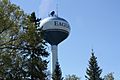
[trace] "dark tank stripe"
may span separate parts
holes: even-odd
[[[61,29],[48,29],[43,31],[54,31],[63,32],[69,34],[69,32],[65,30]]]
[[[57,30],[48,30],[44,32],[46,33],[44,34],[45,36],[45,40],[52,45],[57,45],[61,42],[68,37],[69,33],[66,31],[61,30],[63,31],[59,30],[55,31]]]

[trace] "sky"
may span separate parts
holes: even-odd
[[[102,76],[103,76],[111,72],[115,73],[114,74],[115,80],[120,80],[120,32],[120,0],[10,0],[11,2],[16,4],[22,8],[25,12],[25,13],[30,14],[34,11],[37,15],[37,17],[41,17],[43,19],[48,16],[49,12],[53,10],[56,10],[56,4],[58,4],[58,13],[59,17],[61,17],[67,20],[70,24],[71,29],[70,34],[67,39],[60,43],[59,46],[58,52],[59,58],[59,62],[62,70],[63,76],[70,74],[74,74],[80,77],[82,79],[80,80],[85,80],[86,69],[88,66],[88,61],[91,55],[91,49],[94,49],[95,55],[97,58],[98,64],[103,71],[102,72]]]

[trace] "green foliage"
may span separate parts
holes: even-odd
[[[59,63],[57,61],[56,66],[56,67],[52,75],[52,79],[55,80],[63,80],[61,69]]]
[[[21,25],[23,25],[23,21],[25,17],[26,19],[26,16],[21,9],[17,6],[13,4],[12,4],[7,0],[2,0],[1,4],[0,5],[0,47],[4,47],[2,46],[6,47],[3,45],[10,45],[15,42],[15,40],[18,36],[18,35]]]
[[[104,76],[104,80],[114,80],[114,78],[113,73],[110,73]]]
[[[38,80],[46,80],[48,75],[47,68],[48,61],[46,60],[46,56],[47,58],[49,54],[46,50],[46,43],[44,40],[42,35],[43,33],[40,29],[38,32],[37,27],[38,27],[40,23],[39,24],[40,19],[38,19],[34,18],[34,22],[30,20],[33,19],[33,13],[30,15],[26,15],[19,7],[14,4],[12,4],[7,0],[2,0],[2,1],[0,4],[0,77],[5,79],[8,80]],[[35,14],[34,12],[34,17],[36,17]]]
[[[73,74],[74,75],[67,75],[64,80],[80,80],[80,78]]]
[[[18,71],[20,67],[17,66],[21,66],[18,64],[21,63],[21,60],[19,56],[15,54],[19,51],[11,48],[15,47],[14,46],[18,44],[17,42],[19,30],[20,30],[20,24],[24,24],[22,23],[23,19],[24,17],[25,19],[25,15],[24,15],[22,10],[18,7],[16,5],[12,4],[7,0],[2,0],[0,3],[0,77],[7,79],[15,79],[20,80],[18,79],[22,78],[20,74],[19,74],[20,72]],[[15,14],[17,13],[19,12],[19,14]],[[13,77],[11,76],[12,74],[13,76]]]
[[[92,55],[89,62],[89,67],[87,69],[86,74],[88,75],[85,76],[87,80],[102,80],[102,78],[100,76],[102,72],[102,68],[101,70],[100,67],[98,65],[97,60],[97,56],[96,58],[93,52],[93,49],[91,55],[92,53]]]

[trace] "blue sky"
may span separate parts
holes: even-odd
[[[113,72],[114,72],[115,80],[119,80],[120,78],[120,31],[120,0],[58,0],[58,11],[59,16],[64,18],[69,22],[71,27],[71,31],[69,36],[66,40],[59,44],[59,61],[62,69],[63,75],[64,76],[70,74],[75,74],[80,77],[81,77],[81,80],[85,80],[84,76],[86,71],[86,67],[88,67],[88,61],[90,57],[91,50],[93,47],[96,57],[97,55],[97,59],[99,66],[103,69],[102,76],[103,76],[108,73]],[[56,9],[56,2],[57,0],[10,0],[14,3],[20,6],[25,12],[29,14],[34,11],[36,12],[37,16],[43,18],[47,17],[49,12]]]

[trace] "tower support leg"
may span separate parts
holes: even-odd
[[[51,45],[52,56],[51,57],[51,68],[52,74],[54,72],[56,65],[56,64],[58,61],[58,45]]]

